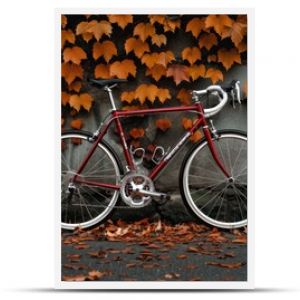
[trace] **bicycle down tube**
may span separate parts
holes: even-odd
[[[112,122],[115,121],[116,126],[127,164],[130,171],[135,171],[135,164],[128,148],[120,118],[125,117],[129,117],[141,115],[147,115],[168,112],[191,111],[198,112],[199,116],[191,129],[185,133],[179,141],[162,160],[162,161],[158,163],[150,173],[149,177],[154,180],[162,170],[166,167],[168,163],[177,153],[185,143],[190,136],[199,128],[203,125],[203,132],[214,160],[227,178],[231,176],[226,170],[219,158],[217,150],[215,146],[206,122],[204,117],[202,105],[198,103],[190,106],[186,106],[163,108],[146,109],[140,110],[125,111],[113,110],[111,116],[101,130],[93,145],[88,152],[74,176],[72,181],[75,182],[117,190],[121,187],[116,184],[112,184],[104,183],[81,179],[80,175],[86,165],[97,147],[105,135]]]

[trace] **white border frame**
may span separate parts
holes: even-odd
[[[60,103],[61,43],[60,30],[61,14],[188,14],[192,15],[207,14],[247,14],[248,18],[248,32],[247,36],[248,40],[247,77],[248,84],[247,121],[248,146],[248,184],[250,188],[248,192],[248,228],[247,259],[247,281],[228,282],[222,281],[207,281],[199,282],[183,281],[165,282],[149,281],[131,282],[133,281],[77,282],[69,282],[61,281],[61,239],[60,216],[60,176],[55,175],[55,235],[55,288],[58,289],[150,289],[195,289],[254,289],[254,8],[200,8],[174,9],[170,8],[158,9],[109,8],[56,8],[55,13],[55,79],[54,77],[56,98],[55,105],[55,159],[55,174],[60,174],[60,162],[58,153],[60,153],[60,117],[61,111]]]

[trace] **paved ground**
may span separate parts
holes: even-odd
[[[63,280],[76,280],[135,281],[179,280],[184,281],[243,281],[247,280],[247,244],[236,242],[236,236],[225,231],[220,233],[217,242],[208,238],[208,234],[197,236],[189,241],[185,240],[181,243],[180,242],[160,241],[149,242],[140,240],[138,241],[110,241],[102,237],[90,239],[89,238],[79,241],[75,238],[75,243],[71,243],[73,235],[68,232],[63,232],[62,235],[63,242],[62,247],[62,274]]]

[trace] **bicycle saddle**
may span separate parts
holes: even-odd
[[[102,87],[113,85],[115,84],[127,82],[127,80],[125,79],[103,79],[99,80],[93,79],[89,79],[90,82],[101,86]]]

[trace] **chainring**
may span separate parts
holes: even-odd
[[[148,177],[142,174],[136,173],[131,173],[124,176],[121,183],[120,192],[122,199],[125,203],[131,207],[137,208],[141,208],[147,205],[151,202],[151,196],[147,195],[144,195],[138,191],[143,190],[154,192],[154,185],[152,180]]]

